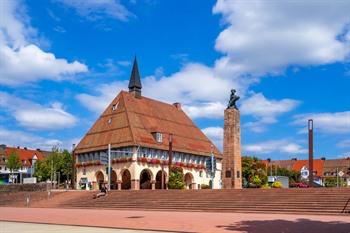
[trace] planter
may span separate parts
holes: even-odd
[[[151,159],[150,163],[153,164],[160,164],[160,160],[158,159]]]

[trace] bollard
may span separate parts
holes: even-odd
[[[51,195],[51,191],[48,191],[48,199],[50,199]]]
[[[26,207],[29,207],[30,202],[30,198],[29,194],[26,198]]]

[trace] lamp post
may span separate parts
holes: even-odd
[[[309,119],[308,122],[308,131],[309,149],[309,187],[313,187],[313,153],[313,119]]]

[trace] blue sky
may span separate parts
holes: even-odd
[[[242,96],[240,102],[243,154],[275,159],[307,158],[307,119],[313,118],[315,122],[315,157],[339,158],[350,155],[350,14],[350,1],[323,2],[309,1],[305,3],[292,1],[230,1],[226,0],[210,1],[168,1],[146,0],[121,1],[113,0],[70,0],[28,1],[2,0],[0,7],[0,142],[9,145],[49,148],[57,144],[66,149],[79,141],[106,106],[122,88],[126,91],[133,58],[137,54],[143,85],[143,95],[170,103],[181,102],[184,110],[207,135],[222,149],[223,113],[232,87]]]

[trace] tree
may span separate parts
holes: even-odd
[[[10,170],[11,175],[12,175],[14,171],[19,169],[20,165],[20,160],[19,156],[15,151],[11,151],[11,152],[8,158],[6,163],[6,167]]]
[[[244,182],[245,184],[246,182],[246,187],[253,186],[251,187],[256,187],[257,185],[255,181],[258,181],[259,178],[259,186],[263,185],[263,184],[267,183],[266,166],[263,162],[256,157],[245,156],[243,157],[242,158],[242,174]]]
[[[60,161],[59,170],[62,175],[62,179],[64,180],[68,180],[72,178],[73,174],[73,160],[72,155],[67,151],[69,150],[64,150],[61,154]]]
[[[168,188],[171,189],[183,189],[185,186],[184,177],[182,168],[172,167],[169,174]]]
[[[20,159],[18,154],[14,151],[12,151],[9,156],[7,160],[7,161],[6,165],[9,170],[10,170],[12,174],[14,172],[12,171],[18,170],[20,166]]]
[[[61,182],[69,179],[72,178],[73,170],[73,160],[71,154],[66,150],[60,151],[58,147],[53,147],[52,151],[48,157],[40,161],[38,161],[37,160],[34,177],[35,176],[41,181],[45,181],[49,179],[53,180],[58,178],[56,176],[58,172],[60,174],[59,181]]]

